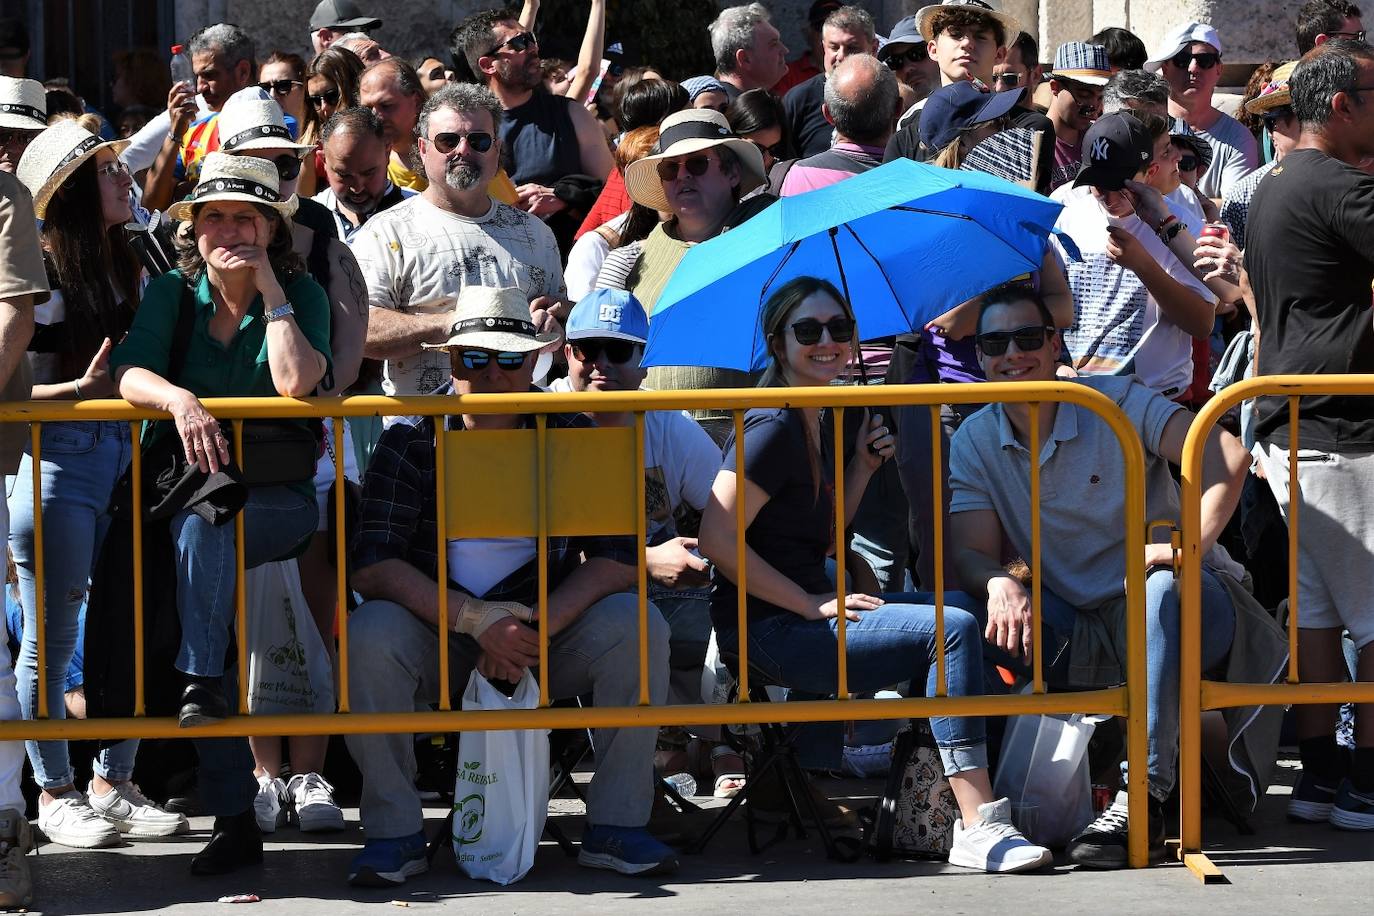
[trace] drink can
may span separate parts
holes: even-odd
[[[1113,799],[1113,794],[1111,790],[1108,786],[1100,784],[1092,784],[1092,802],[1094,813],[1099,814],[1106,810],[1110,805]]]
[[[1208,223],[1201,229],[1201,237],[1217,237],[1225,240],[1229,238],[1229,228],[1223,223],[1217,221],[1212,223]]]

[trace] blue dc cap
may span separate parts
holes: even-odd
[[[570,341],[595,338],[628,340],[643,344],[647,341],[649,322],[647,314],[640,302],[626,290],[598,289],[583,297],[572,309],[565,327],[566,339]]]

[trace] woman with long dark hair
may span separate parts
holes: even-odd
[[[331,47],[316,55],[305,68],[306,93],[305,98],[305,124],[301,131],[300,142],[314,145],[315,151],[307,160],[314,175],[314,186],[321,189],[328,186],[320,137],[323,127],[336,112],[357,106],[359,97],[359,82],[365,65],[353,52],[341,47]]]
[[[912,692],[936,693],[936,608],[929,593],[876,595],[846,593],[841,602],[826,570],[827,555],[846,549],[844,534],[871,478],[894,453],[895,439],[880,414],[851,409],[848,414],[861,419],[847,435],[844,486],[847,519],[834,519],[834,417],[828,409],[802,407],[749,409],[744,420],[744,465],[736,472],[734,435],[727,439],[724,462],[701,522],[698,548],[716,564],[711,603],[712,620],[723,655],[738,652],[737,589],[737,517],[744,514],[749,660],[775,684],[823,696],[837,691],[837,616],[846,616],[850,690],[864,693],[909,680]],[[852,308],[831,283],[813,277],[801,277],[783,284],[764,305],[762,324],[770,359],[760,386],[800,387],[827,386],[839,379],[857,353],[858,332]],[[950,864],[993,872],[1021,871],[1050,864],[1051,852],[1028,842],[1011,823],[1009,801],[993,799],[982,719],[937,717],[930,721],[962,818],[955,825]],[[943,612],[948,695],[965,696],[982,692],[982,639],[968,596],[949,592]]]
[[[142,269],[122,227],[132,216],[129,194],[133,182],[118,156],[128,141],[104,142],[73,120],[63,120],[38,135],[19,162],[18,175],[34,196],[53,296],[39,311],[29,357],[35,380],[34,400],[75,400],[116,396],[107,365],[113,341],[121,339],[132,323],[139,300]],[[132,456],[128,423],[108,421],[55,421],[42,424],[39,496],[43,525],[45,656],[49,717],[64,718],[65,676],[79,638],[79,617],[94,560],[109,522],[107,511],[114,485]],[[27,741],[27,749],[40,790],[38,827],[56,844],[85,848],[118,844],[121,833],[152,838],[186,831],[186,818],[154,807],[131,781],[138,741],[126,739],[99,752],[87,796],[76,790],[66,740]],[[38,607],[32,454],[24,454],[9,501],[13,520],[9,540],[18,572],[24,625],[17,675],[21,707],[26,718],[37,717]]]

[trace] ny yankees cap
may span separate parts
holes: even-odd
[[[1081,169],[1074,183],[1075,187],[1092,186],[1104,191],[1121,191],[1125,183],[1152,162],[1154,145],[1148,130],[1134,115],[1123,111],[1102,116],[1085,133],[1082,148],[1083,159]]]
[[[647,313],[639,301],[628,290],[598,289],[583,297],[570,312],[565,330],[567,340],[592,339],[621,339],[643,344],[647,340],[649,325]]]

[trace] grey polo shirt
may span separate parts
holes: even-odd
[[[1060,403],[1049,439],[1041,449],[1041,566],[1043,586],[1076,607],[1090,609],[1122,594],[1125,575],[1125,515],[1124,460],[1113,430],[1089,409]],[[952,440],[950,456],[950,514],[994,509],[1013,547],[1029,562],[1031,557],[1030,450],[1017,441],[1002,404],[991,404],[965,421]],[[1075,380],[1115,400],[1139,431],[1146,458],[1146,520],[1179,518],[1179,491],[1166,462],[1157,452],[1167,420],[1183,407],[1160,396],[1133,377],[1095,376]]]

